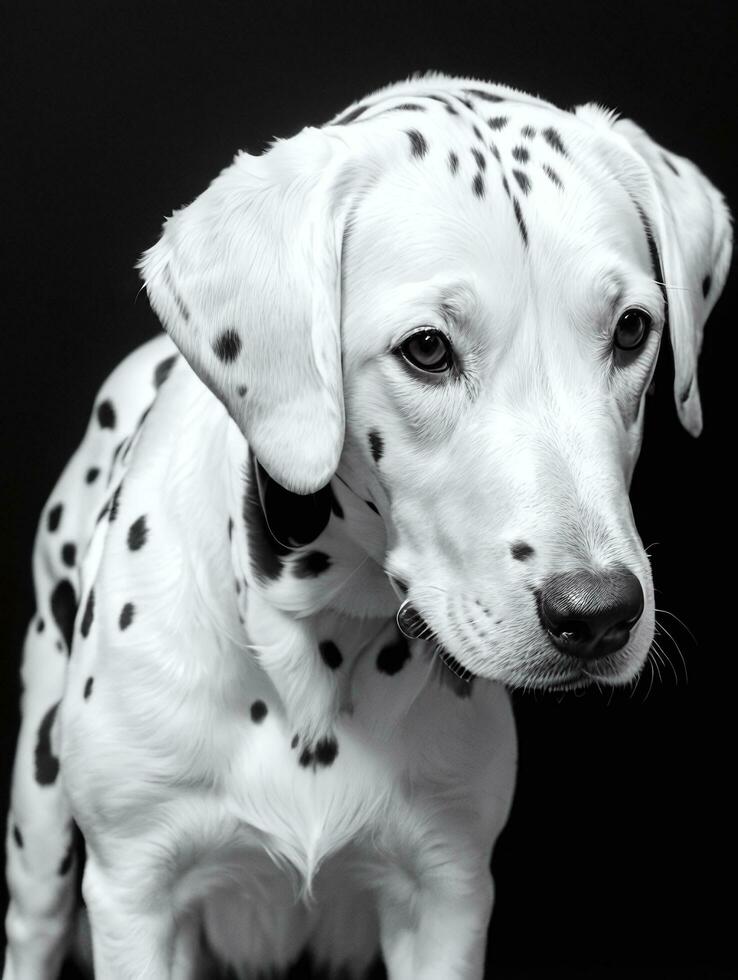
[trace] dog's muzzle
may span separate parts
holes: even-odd
[[[554,645],[564,653],[579,660],[592,661],[616,652],[626,644],[644,609],[644,595],[639,579],[627,569],[621,566],[602,572],[583,570],[555,575],[545,581],[539,593],[538,610],[540,620]]]

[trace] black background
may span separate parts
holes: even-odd
[[[5,3],[3,91],[9,106],[3,124],[3,236],[8,249],[2,339],[5,444],[2,453],[2,621],[6,636],[2,665],[2,811],[17,728],[17,665],[25,626],[33,610],[29,557],[38,513],[81,434],[97,387],[123,355],[158,329],[132,266],[140,253],[156,239],[163,216],[196,196],[240,147],[258,153],[273,136],[288,136],[307,123],[319,124],[356,97],[417,70],[435,69],[510,83],[567,106],[593,99],[634,118],[667,147],[694,160],[735,204],[735,28],[725,3],[492,3],[416,4],[279,2],[189,5],[168,1],[100,3]],[[634,508],[644,543],[652,547],[658,605],[685,620],[696,640],[670,616],[659,617],[681,646],[689,676],[668,637],[661,637],[673,662],[650,687],[646,674],[634,694],[516,697],[521,746],[519,786],[512,817],[495,853],[497,896],[489,958],[495,976],[713,977],[733,966],[735,916],[731,745],[735,726],[733,579],[729,576],[734,500],[731,417],[736,380],[727,346],[737,294],[733,278],[709,323],[701,368],[705,434],[695,442],[678,425],[671,399],[672,367],[668,347],[662,350],[655,397],[649,402],[645,447],[633,488]]]

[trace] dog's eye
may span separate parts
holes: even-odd
[[[452,350],[449,342],[442,332],[432,329],[424,329],[412,335],[400,344],[398,349],[403,358],[411,365],[425,372],[439,373],[448,369],[453,364]]]
[[[651,326],[652,320],[648,313],[639,308],[629,308],[621,315],[617,323],[614,336],[615,347],[622,350],[632,350],[640,346],[645,340]]]

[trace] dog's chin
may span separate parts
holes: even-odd
[[[512,690],[550,692],[555,693],[580,690],[590,687],[604,688],[624,686],[634,680],[640,672],[642,664],[635,662],[630,654],[625,651],[620,651],[592,663],[574,661],[572,657],[562,658],[558,653],[532,669],[523,664],[519,668],[500,672],[490,663],[489,670],[477,663],[473,672],[461,659],[440,645],[436,645],[436,653],[449,671],[459,680],[470,681],[477,677],[501,683]]]

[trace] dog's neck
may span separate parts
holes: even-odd
[[[380,489],[378,502],[371,498],[376,495],[346,452],[331,482],[315,494],[304,496],[291,493],[271,479],[248,450],[234,425],[229,435],[228,470],[230,515],[238,514],[241,528],[233,534],[233,561],[238,575],[256,580],[260,590],[267,592],[271,603],[300,617],[326,611],[364,618],[393,617],[400,603],[383,568],[388,538],[380,509],[388,506]]]

